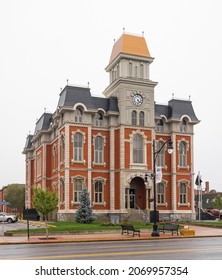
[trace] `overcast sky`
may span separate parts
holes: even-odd
[[[221,69],[222,61],[222,21],[220,0],[117,0],[108,1],[100,0],[83,0],[79,1],[69,0],[6,0],[0,0],[0,103],[1,132],[0,143],[0,187],[12,183],[25,183],[25,157],[22,153],[27,135],[34,132],[36,120],[41,116],[45,107],[47,112],[54,112],[59,98],[60,89],[66,85],[68,79],[70,84],[74,84],[87,86],[89,81],[92,95],[101,96],[109,81],[108,76],[104,69],[108,64],[114,40],[120,38],[125,27],[125,32],[144,35],[151,55],[155,59],[151,67],[151,79],[158,82],[155,92],[155,100],[159,103],[167,104],[173,93],[176,98],[191,99],[196,115],[201,122],[195,126],[194,146],[195,150],[194,170],[196,174],[200,171],[203,181],[209,181],[211,188],[222,191],[221,173],[222,143],[222,128],[220,120],[222,87]]]

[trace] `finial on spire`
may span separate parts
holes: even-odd
[[[46,111],[46,107],[44,107],[44,114]]]
[[[116,40],[114,37],[114,45],[116,41]]]
[[[69,81],[67,78],[67,86]]]
[[[172,99],[174,99],[174,93],[172,93]]]
[[[189,95],[189,102],[191,99],[191,95]]]
[[[142,31],[142,37],[144,37],[144,31]]]
[[[87,85],[88,83],[88,89],[90,84],[88,81]]]
[[[123,33],[125,33],[125,27],[123,27]]]

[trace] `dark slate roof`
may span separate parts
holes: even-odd
[[[118,105],[118,101],[116,97],[111,97],[107,99],[106,98],[96,97],[91,98],[93,99],[94,104],[97,109],[100,108],[104,109],[106,112],[110,111],[119,112]]]
[[[173,99],[168,102],[168,105],[165,105],[155,104],[155,115],[156,117],[160,117],[162,115],[166,116],[167,120],[168,119],[180,120],[182,116],[186,115],[189,116],[192,122],[199,122],[199,121],[195,114],[192,104],[193,103],[189,100],[188,100]]]
[[[88,110],[98,110],[96,109],[100,108],[104,109],[107,113],[107,111],[115,111],[119,112],[118,106],[117,103],[117,98],[113,97],[108,98],[108,99],[101,97],[92,97],[91,94],[90,89],[81,87],[67,85],[60,94],[60,96],[58,104],[59,107],[64,107],[62,106],[69,107],[73,107],[75,104],[80,103],[84,104]]]
[[[31,143],[33,136],[34,135],[28,135],[26,139],[26,141],[24,149],[28,149],[32,148],[32,141]]]
[[[58,101],[58,106],[68,106],[72,107],[77,103],[83,103],[86,107],[91,109],[95,109],[95,107],[92,101],[91,93],[89,88],[76,87],[67,85],[60,94],[59,103]]]
[[[50,113],[43,113],[43,114],[37,122],[36,124],[35,131],[36,132],[37,132],[41,130],[47,130],[49,128],[50,124],[52,121],[52,114]]]

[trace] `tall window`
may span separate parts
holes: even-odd
[[[165,188],[163,183],[159,183],[157,186],[157,202],[160,204],[164,204],[165,202]]]
[[[65,138],[63,134],[61,137],[60,148],[61,146],[61,162],[64,162],[65,158]]]
[[[181,143],[180,141],[179,148],[179,166],[182,167],[186,167],[187,165],[187,146],[186,142],[182,141]]]
[[[81,123],[82,121],[82,110],[78,108],[74,111],[74,121],[78,123]]]
[[[94,202],[97,203],[103,203],[104,199],[103,183],[102,181],[96,181],[95,183],[94,198]]]
[[[60,181],[60,201],[62,204],[65,200],[65,188],[64,179],[61,178]]]
[[[41,176],[41,153],[40,153],[38,154],[37,155],[37,176]]]
[[[94,159],[95,163],[103,163],[104,161],[104,140],[101,136],[97,136],[95,139],[95,146],[94,151],[95,151],[94,155]]]
[[[83,161],[83,135],[80,133],[75,133],[73,137],[74,154],[74,158],[73,156],[75,162],[79,162]]]
[[[162,141],[158,141],[156,147],[156,151],[159,151],[157,158],[157,166],[163,166],[161,167],[165,166],[165,148],[163,146],[164,144],[164,142]],[[162,146],[163,148],[161,149]]]
[[[143,163],[143,152],[144,154],[143,147],[143,137],[141,135],[137,134],[136,134],[133,139],[133,163]]]
[[[95,125],[98,126],[102,126],[103,122],[103,117],[101,113],[96,113],[95,118]]]
[[[187,204],[187,187],[185,183],[180,183],[179,190],[180,188],[180,203],[183,204]]]
[[[134,77],[137,78],[138,76],[138,67],[136,65],[134,68]]]
[[[136,126],[137,124],[137,112],[133,110],[132,112],[131,121],[133,126]]]
[[[129,77],[132,77],[132,62],[130,60],[129,65]]]
[[[79,198],[81,193],[83,189],[84,184],[84,180],[82,179],[73,179],[73,202],[79,202]]]
[[[144,66],[142,62],[140,65],[140,78],[142,78],[143,80],[144,76]]]
[[[57,168],[57,148],[55,145],[53,148],[53,169],[56,170]]]
[[[144,113],[145,112],[141,111],[139,113],[139,126],[144,126]]]

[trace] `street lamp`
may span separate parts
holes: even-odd
[[[168,144],[168,146],[167,150],[169,154],[172,154],[173,152],[173,144],[170,138],[169,140],[165,141],[160,148],[156,151],[155,142],[155,140],[153,140],[153,172],[150,176],[147,173],[145,176],[145,182],[147,182],[147,176],[148,176],[153,180],[154,196],[154,203],[153,220],[154,224],[153,225],[153,230],[151,234],[151,236],[159,236],[158,227],[157,222],[158,224],[159,218],[159,213],[156,208],[156,187],[156,161],[159,154],[165,145]]]

